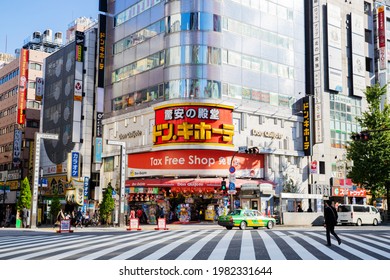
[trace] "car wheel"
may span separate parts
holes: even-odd
[[[358,219],[356,223],[357,226],[361,226],[362,224],[362,223],[361,219]]]
[[[232,228],[232,226],[226,226],[227,231],[228,230],[231,230]]]
[[[378,220],[375,218],[373,221],[373,225],[376,226],[378,225]]]
[[[272,229],[274,225],[274,222],[273,221],[269,221],[267,225],[268,230],[269,229]]]
[[[247,226],[245,221],[242,221],[240,224],[239,228],[242,230],[245,230],[246,229],[246,225]]]

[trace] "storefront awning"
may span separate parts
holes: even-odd
[[[193,178],[185,179],[165,178],[160,179],[138,179],[126,180],[126,187],[187,187],[220,187],[222,179],[218,178]],[[239,179],[235,179],[235,185],[237,189],[246,184],[252,184],[258,186],[255,188],[259,189],[259,184],[265,184],[273,186],[273,183],[269,181],[258,179],[253,180]]]

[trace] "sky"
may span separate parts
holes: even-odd
[[[99,0],[0,0],[0,52],[15,55],[15,50],[22,47],[25,39],[32,35],[36,30],[42,33],[47,29],[52,29],[53,38],[56,32],[63,32],[63,42],[66,43],[66,31],[69,24],[74,20],[80,17],[90,17],[94,19],[98,19],[98,6]]]

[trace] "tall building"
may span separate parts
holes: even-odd
[[[44,73],[45,86],[43,98],[43,109],[41,113],[42,124],[41,132],[58,135],[59,141],[42,139],[39,158],[44,177],[47,181],[47,188],[41,188],[44,210],[50,213],[51,202],[55,196],[59,196],[65,205],[65,212],[77,211],[78,207],[83,208],[83,212],[94,211],[95,207],[93,199],[95,185],[98,185],[99,175],[92,160],[94,145],[93,141],[95,132],[93,128],[94,122],[94,108],[95,86],[97,30],[95,21],[87,20],[89,28],[82,24],[79,31],[79,21],[85,22],[84,18],[74,21],[75,25],[70,26],[67,34],[73,34],[75,38],[62,48],[46,58]]]
[[[365,203],[367,198],[366,192],[355,185],[347,176],[348,167],[352,164],[346,160],[346,149],[352,133],[360,132],[360,128],[356,120],[367,108],[367,104],[364,93],[365,89],[376,81],[377,66],[375,41],[374,36],[376,29],[374,22],[374,10],[373,1],[350,1],[315,0],[307,2],[309,35],[307,43],[308,67],[306,93],[310,93],[313,97],[314,108],[312,153],[307,153],[311,163],[310,188],[311,193],[323,193],[325,189],[336,202]]]
[[[303,149],[303,134],[300,101],[307,94],[305,61],[307,55],[305,18],[307,13],[306,1],[233,0],[181,1],[145,0],[140,1],[100,1],[100,25],[99,38],[101,54],[97,69],[105,69],[105,75],[97,75],[101,82],[97,97],[97,110],[104,113],[103,139],[114,141],[115,145],[104,144],[102,156],[97,160],[102,162],[100,187],[104,188],[110,183],[119,190],[120,211],[142,207],[150,221],[154,222],[155,212],[163,207],[177,212],[179,219],[184,222],[193,219],[195,212],[202,210],[207,219],[213,219],[214,210],[220,206],[253,208],[268,213],[282,210],[276,197],[287,187],[303,194],[308,194],[308,162]],[[125,145],[127,168],[121,169],[121,149],[117,145]],[[229,191],[227,195],[220,190],[222,181],[226,182]],[[309,206],[306,198],[302,206],[306,210]],[[294,205],[289,203],[284,211],[293,209]]]
[[[17,198],[17,192],[20,188],[21,182],[25,177],[32,179],[32,172],[34,163],[32,160],[34,134],[39,130],[41,101],[40,96],[41,87],[43,62],[50,52],[54,52],[62,44],[59,42],[54,43],[48,36],[42,41],[35,31],[35,37],[30,37],[25,42],[22,48],[17,50],[17,57],[0,68],[0,170],[1,174],[0,185],[6,186],[7,192],[2,189],[2,194],[3,198],[0,202],[3,210],[6,205],[10,205],[14,214]],[[0,220],[2,222],[3,214]]]

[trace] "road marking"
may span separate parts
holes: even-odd
[[[254,250],[254,246],[251,234],[251,231],[245,230],[243,232],[242,239],[240,255],[240,260],[256,260],[255,252]]]
[[[208,242],[221,232],[222,232],[222,230],[218,230],[209,234],[198,241],[192,245],[176,259],[179,260],[192,260],[194,257],[207,243]]]
[[[265,231],[257,231],[260,236],[263,240],[265,246],[269,255],[271,260],[286,260],[286,258],[278,246],[272,238],[272,237],[268,235]]]
[[[302,237],[305,241],[329,257],[334,260],[348,260],[345,257],[332,250],[328,247],[312,238],[304,235],[297,232],[291,232],[298,236]]]
[[[129,246],[139,244],[141,239],[144,242],[156,238],[156,236],[161,232],[156,231],[154,232],[150,232],[146,233],[142,236],[140,240],[139,239],[131,241],[128,243],[124,244],[122,243],[116,246],[104,249],[94,253],[90,254],[88,254],[78,259],[81,260],[91,260],[96,259],[102,256],[116,251],[121,249],[126,246]],[[129,239],[131,238],[130,236]]]
[[[64,244],[70,243],[71,245],[66,246],[62,243],[60,247],[58,247],[58,243],[55,244],[55,248],[54,246],[47,246],[46,243],[42,244],[41,249],[36,252],[25,255],[20,256],[13,258],[10,259],[15,260],[25,260],[33,258],[39,256],[47,254],[58,251],[59,249],[62,250],[70,249],[72,248],[79,247],[80,245],[77,241],[79,240],[78,238],[76,242],[73,240],[69,240]],[[103,236],[96,236],[89,239],[88,240],[90,241],[83,241],[83,245],[93,244],[94,243],[98,242],[105,237],[110,237],[110,235],[105,235]],[[36,249],[40,247],[36,247],[29,250],[28,251],[36,250]],[[19,253],[21,252],[20,250]]]
[[[163,238],[158,239],[144,245],[139,246],[130,250],[124,252],[110,259],[113,260],[125,260],[143,251],[148,249],[153,246],[169,240],[179,238],[184,235],[188,234],[188,231],[184,231],[179,233],[175,232],[177,234],[173,234]],[[144,241],[146,240],[141,240]]]
[[[219,260],[224,259],[230,243],[235,233],[235,231],[229,230],[227,234],[224,235],[208,258],[208,260]]]
[[[137,236],[139,232],[137,232],[130,236],[125,235],[121,236],[114,236],[116,237],[111,236],[105,239],[101,239],[99,244],[94,245],[73,250],[69,250],[61,254],[53,255],[45,259],[50,260],[58,260],[63,259],[76,254],[81,253],[88,251],[97,249],[101,247],[106,247],[104,246],[116,244],[118,243],[123,244],[123,242],[130,238],[135,237]],[[85,245],[85,243],[82,244]],[[105,241],[107,240],[108,242]]]
[[[342,243],[339,247],[344,250],[351,254],[352,254],[364,260],[374,260],[377,259],[369,255],[359,251],[354,248],[349,246],[344,243]],[[320,233],[316,233],[309,232],[307,233],[314,236],[318,236],[322,235]],[[341,235],[342,242],[343,240],[350,241],[351,243],[351,239],[345,238]],[[358,245],[360,246],[361,244],[359,243]],[[353,244],[353,241],[352,242]]]
[[[343,239],[352,243],[356,243],[356,240],[348,238],[345,238],[344,236],[351,236],[363,241],[364,242],[359,242],[358,246],[359,246],[370,251],[383,256],[387,258],[388,259],[390,259],[390,253],[384,251],[366,244],[366,242],[370,242],[370,243],[378,245],[382,247],[383,247],[380,243],[372,240],[368,240],[365,238],[351,234],[343,234],[343,238]],[[385,247],[388,249],[389,249],[389,247]]]
[[[173,250],[174,249],[184,243],[204,233],[205,232],[199,231],[201,232],[197,232],[193,235],[190,235],[186,237],[179,239],[163,247],[151,254],[144,258],[142,259],[147,260],[156,260],[162,257]]]
[[[285,240],[288,245],[304,260],[319,260],[314,256],[294,239],[288,236],[283,232],[275,231],[274,233],[279,236],[284,240]]]

